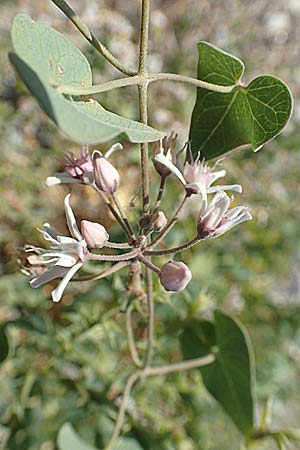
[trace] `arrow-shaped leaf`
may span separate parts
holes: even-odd
[[[245,144],[251,144],[253,151],[257,150],[281,132],[290,117],[292,109],[292,98],[288,87],[279,79],[269,76],[262,76],[255,79],[247,86],[242,86],[240,81],[244,71],[244,65],[239,59],[205,42],[200,42],[198,46],[199,57],[198,72],[198,79],[218,85],[229,86],[236,85],[231,93],[219,93],[201,88],[197,88],[197,97],[191,120],[190,135],[194,157],[200,151],[203,157],[208,160]]]
[[[106,141],[120,134],[125,134],[131,142],[151,142],[160,139],[164,134],[146,125],[117,115],[106,110],[95,100],[81,101],[77,98],[64,96],[55,90],[54,86],[64,85],[83,86],[92,86],[91,70],[88,62],[84,55],[67,39],[61,34],[44,23],[32,21],[28,15],[18,14],[14,21],[12,31],[12,39],[16,54],[11,54],[10,59],[28,88],[37,99],[43,109],[54,122],[74,141],[85,144],[93,144]]]

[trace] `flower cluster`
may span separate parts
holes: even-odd
[[[138,263],[143,264],[158,274],[160,282],[166,291],[179,292],[186,288],[192,277],[191,270],[181,261],[169,260],[160,268],[153,264],[152,257],[162,257],[180,252],[191,247],[204,239],[219,237],[240,223],[251,219],[251,215],[247,207],[241,206],[230,208],[233,198],[228,196],[227,191],[242,193],[241,185],[216,185],[215,182],[226,175],[226,170],[219,170],[220,160],[211,168],[198,154],[196,159],[191,158],[183,164],[180,163],[180,152],[176,153],[173,146],[177,136],[173,135],[161,141],[160,145],[153,158],[154,167],[161,178],[160,188],[154,209],[140,219],[138,231],[129,221],[118,199],[117,192],[121,183],[120,173],[108,159],[117,150],[123,149],[120,144],[115,144],[104,155],[96,149],[91,156],[88,148],[84,147],[78,159],[73,153],[66,155],[64,171],[47,178],[46,185],[50,186],[66,183],[73,183],[89,185],[98,192],[126,234],[126,242],[118,243],[110,242],[108,232],[102,224],[85,220],[81,221],[80,230],[77,225],[74,213],[70,205],[70,193],[65,197],[65,212],[70,236],[59,235],[46,223],[40,231],[45,239],[50,245],[50,249],[30,246],[25,247],[27,267],[22,270],[32,277],[30,283],[33,289],[55,279],[61,279],[58,285],[51,293],[53,301],[59,302],[67,284],[87,260],[117,263],[93,278],[98,279],[109,275],[126,266]],[[155,249],[172,229],[189,199],[194,195],[199,196],[199,214],[196,226],[196,235],[192,240],[177,247],[164,249]],[[159,209],[166,180],[172,173],[180,181],[185,191],[184,197],[172,218],[168,220],[163,211]],[[104,248],[103,255],[91,250]],[[112,248],[118,254],[111,254]],[[210,193],[214,195],[209,199]]]

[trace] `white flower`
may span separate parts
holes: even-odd
[[[49,187],[59,184],[71,183],[74,184],[85,184],[89,185],[93,184],[94,180],[94,167],[92,159],[89,152],[88,147],[84,146],[80,156],[78,159],[72,152],[66,155],[66,163],[64,172],[57,173],[53,176],[47,177],[46,182],[46,186]],[[108,150],[104,156],[107,160],[115,151],[123,149],[122,144],[116,143]],[[99,152],[101,155],[103,154]]]
[[[190,163],[188,162],[185,163],[183,171],[181,171],[161,151],[155,156],[155,160],[169,169],[173,173],[175,174],[188,192],[195,194],[201,194],[204,203],[207,205],[207,195],[213,193],[221,191],[233,191],[241,193],[242,189],[241,185],[220,185],[212,186],[213,183],[220,178],[224,177],[226,174],[226,170],[215,170],[220,163],[220,159],[211,168],[204,160],[200,160],[200,152],[196,159]]]
[[[217,237],[225,233],[235,226],[245,221],[251,220],[252,217],[247,207],[243,206],[239,206],[229,209],[229,207],[232,201],[225,192],[222,191],[215,194],[215,195],[207,207],[202,207],[198,221],[197,232],[198,230],[198,237],[202,239],[209,237]]]
[[[35,262],[45,266],[49,265],[49,269],[37,277],[30,281],[31,287],[36,288],[56,278],[63,278],[55,289],[50,293],[54,302],[59,302],[68,283],[74,275],[82,266],[85,260],[87,249],[87,245],[80,232],[77,226],[75,217],[70,204],[70,193],[65,198],[65,210],[67,222],[71,237],[62,236],[57,234],[47,222],[40,231],[45,239],[50,242],[50,250],[39,248],[37,249],[39,254],[36,258]],[[30,251],[35,248],[31,248]]]

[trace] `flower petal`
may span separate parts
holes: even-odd
[[[122,144],[118,143],[113,144],[110,148],[109,148],[105,154],[105,158],[108,159],[115,151],[122,150],[123,148]]]
[[[68,283],[78,270],[82,267],[83,264],[84,263],[80,262],[78,263],[68,270],[63,279],[59,284],[56,289],[54,289],[51,293],[52,299],[55,303],[60,301],[66,287]]]
[[[173,174],[177,176],[177,177],[185,187],[186,183],[186,182],[182,174],[178,168],[171,162],[169,158],[164,155],[164,154],[160,152],[160,153],[157,154],[154,159],[160,163],[168,168]]]
[[[68,227],[70,232],[71,236],[79,241],[83,239],[80,232],[79,231],[73,211],[70,205],[70,194],[68,194],[65,198],[65,210]]]
[[[235,219],[231,219],[227,220],[224,224],[217,229],[213,237],[216,237],[221,235],[227,232],[237,225],[245,221],[251,220],[252,216],[249,211],[245,211],[237,217]]]
[[[35,278],[30,281],[30,286],[33,288],[37,288],[46,283],[52,280],[60,277],[64,277],[69,270],[70,269],[65,267],[59,266],[54,266],[48,270],[38,277]]]
[[[207,189],[207,193],[209,194],[221,191],[233,191],[238,193],[242,193],[242,186],[237,184],[233,185],[218,185]]]
[[[58,173],[53,176],[47,177],[46,181],[45,183],[47,187],[50,187],[55,185],[68,183],[79,184],[83,182],[79,179],[74,178],[68,174],[66,173]]]

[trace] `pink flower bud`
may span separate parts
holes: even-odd
[[[185,289],[185,288],[192,278],[192,274],[190,270],[184,263],[175,261],[170,261],[164,265],[161,270],[160,275],[160,279],[161,283],[166,290],[174,292],[179,292]]]
[[[95,174],[95,182],[98,188],[103,191],[112,194],[116,192],[119,187],[120,183],[120,177],[119,173],[111,163],[103,156],[98,151],[94,151],[93,156],[93,162]]]
[[[85,220],[81,221],[81,232],[84,239],[89,247],[95,248],[99,248],[103,247],[108,240],[109,236],[105,228],[100,224],[93,222]]]
[[[153,230],[157,232],[161,231],[167,224],[167,219],[165,215],[162,211],[158,211],[154,213],[151,219],[151,225],[153,226]]]

